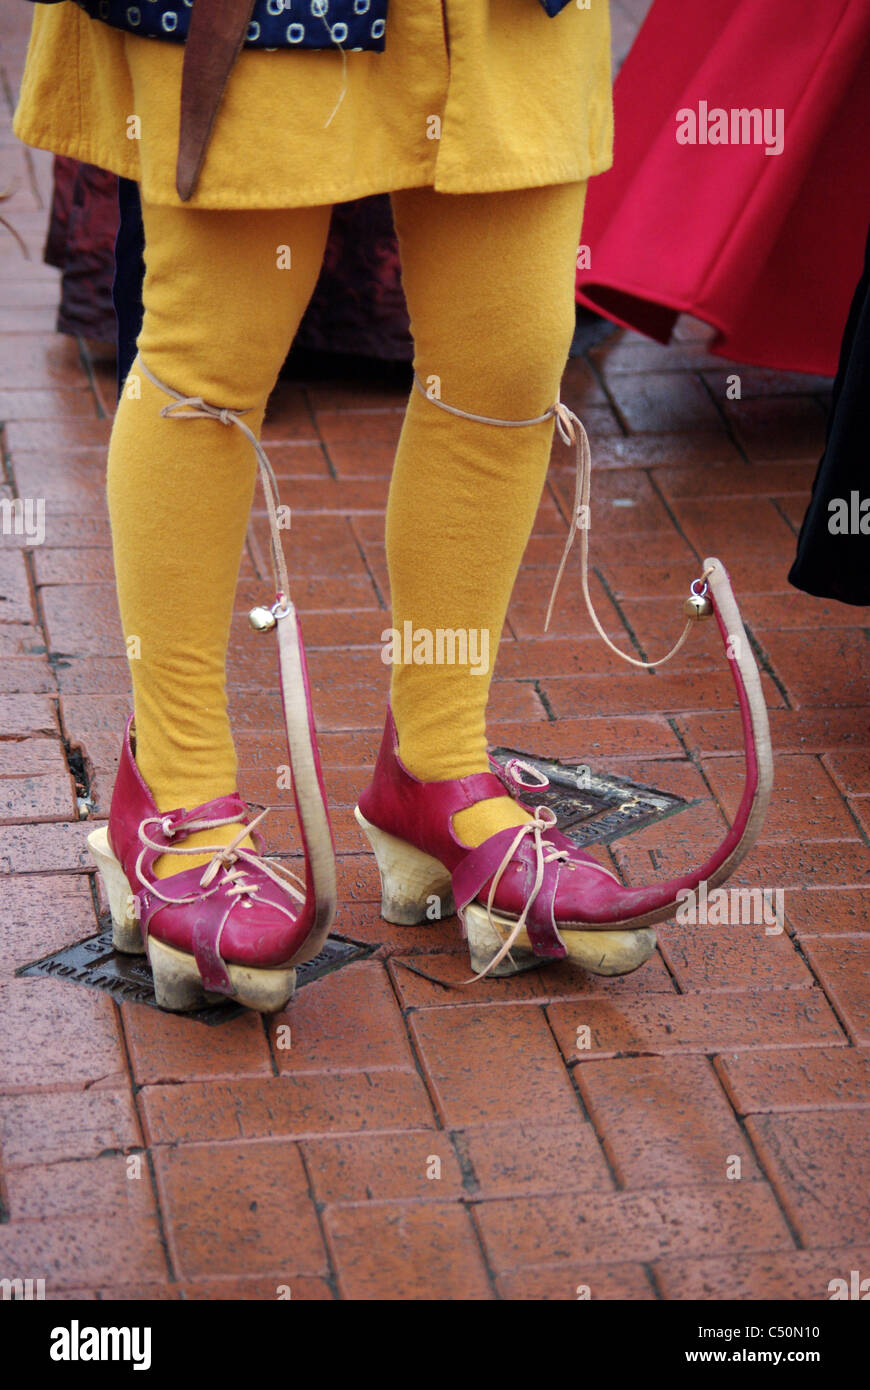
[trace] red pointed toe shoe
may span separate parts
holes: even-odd
[[[428,393],[419,376],[413,384],[435,406],[492,427],[533,425],[553,416],[560,439],[575,452],[575,494],[569,531],[543,626],[546,630],[573,542],[580,531],[582,595],[593,626],[608,648],[630,664],[647,669],[664,664],[681,649],[697,621],[714,615],[737,692],[744,733],[746,785],[735,821],[719,847],[696,871],[666,882],[629,888],[555,829],[555,819],[549,808],[526,806],[533,818],[521,827],[500,832],[475,849],[461,843],[452,829],[452,815],[476,802],[510,793],[524,804],[530,785],[482,773],[455,780],[424,783],[413,776],[399,759],[397,735],[390,710],[372,784],[361,798],[355,814],[376,855],[382,883],[382,912],[387,921],[412,925],[457,911],[469,944],[472,964],[477,974],[506,974],[565,957],[595,974],[625,974],[642,964],[656,947],[652,925],[671,916],[702,883],[714,889],[731,874],[758,838],[773,784],[768,720],[759,675],[725,568],[716,558],[705,559],[702,577],[692,583],[684,605],[684,630],[671,651],[653,663],[633,657],[610,642],[595,612],[588,589],[588,532],[590,516],[591,458],[587,434],[578,416],[559,400],[541,416],[526,420],[504,420],[468,413]]]
[[[188,810],[159,811],[136,765],[132,718],[126,728],[108,824],[92,832],[87,841],[105,882],[113,923],[115,949],[129,953],[148,952],[158,1005],[172,1011],[188,1011],[224,996],[266,1014],[281,1009],[294,993],[297,966],[320,951],[331,924],[333,895],[314,892],[318,881],[306,852],[306,884],[278,861],[264,858],[256,820],[237,792]],[[229,845],[185,848],[185,841],[192,833],[236,824],[239,831]],[[155,861],[166,852],[179,858],[179,872],[157,879],[152,872]],[[184,869],[183,856],[213,853],[208,864]],[[257,848],[253,851],[239,844],[249,834]]]
[[[256,631],[277,633],[280,684],[291,775],[306,868],[304,883],[277,861],[264,858],[256,820],[236,792],[188,810],[160,812],[136,764],[132,717],[128,722],[107,825],[90,833],[88,843],[108,891],[116,950],[148,953],[159,1006],[184,1012],[223,996],[266,1014],[282,1008],[294,991],[297,966],[314,957],[323,947],[335,914],[336,880],[334,849],[320,765],[302,637],[296,612],[288,596],[287,574],[277,519],[277,491],[273,471],[256,437],[232,409],[207,405],[201,398],[183,397],[156,378],[139,358],[143,372],[175,401],[160,411],[172,419],[209,417],[240,427],[255,447],[270,521],[276,598],[271,608],[254,608],[249,620]],[[235,824],[239,830],[228,845],[185,847],[190,834]],[[166,853],[179,856],[179,872],[157,879],[152,871],[157,858]],[[212,854],[208,864],[184,869],[184,856]],[[240,843],[250,834],[255,851]]]
[[[413,925],[457,910],[469,945],[472,965],[477,974],[507,974],[563,958],[599,975],[625,974],[641,965],[656,947],[652,925],[674,915],[680,904],[704,881],[711,890],[729,877],[756,840],[769,798],[772,775],[767,717],[759,677],[725,570],[717,560],[705,561],[706,591],[699,595],[697,583],[688,602],[704,617],[707,608],[716,616],[737,690],[743,722],[746,759],[746,786],[736,819],[719,847],[692,873],[661,883],[630,887],[555,829],[555,817],[546,807],[526,806],[534,819],[520,828],[501,831],[474,849],[460,843],[452,827],[453,814],[479,801],[511,793],[524,805],[532,788],[526,781],[482,773],[455,780],[425,783],[414,777],[399,759],[397,734],[390,710],[372,783],[360,799],[355,815],[377,858],[383,891],[382,912],[387,921]]]

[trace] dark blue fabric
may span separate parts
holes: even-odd
[[[244,46],[248,48],[305,49],[325,49],[338,44],[349,50],[384,51],[388,0],[256,0]],[[101,0],[74,0],[90,17],[132,33],[183,43],[187,37],[193,0]]]
[[[118,183],[118,197],[120,217],[115,246],[115,271],[112,289],[112,296],[117,322],[117,390],[119,398],[125,380],[136,356],[138,336],[141,330],[144,314],[142,298],[145,271],[144,258],[145,240],[138,183],[119,176]]]
[[[338,44],[349,50],[384,51],[388,0],[256,0],[244,47],[326,49]],[[90,16],[125,31],[175,42],[185,42],[193,0],[102,0],[72,0]],[[548,15],[555,17],[571,0],[538,0]],[[60,3],[60,0],[30,0],[35,3]]]

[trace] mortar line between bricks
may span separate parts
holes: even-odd
[[[131,1054],[122,1010],[119,1003],[112,998],[112,1004],[115,1012],[131,1090],[131,1095],[137,1122],[142,1139],[154,1198],[157,1223],[157,1233],[167,1266],[169,1283],[173,1284],[179,1282],[175,1275],[161,1203],[151,1147],[146,1138],[146,1131],[139,1105],[139,1093],[142,1088],[136,1085],[133,1071]]]
[[[642,660],[647,661],[647,654],[636,633],[631,623],[624,612],[613,590],[600,569],[593,565],[591,570],[596,576],[604,589],[610,601],[613,605],[635,648]],[[655,677],[655,672],[648,670],[643,673],[648,677]]]
[[[699,566],[702,566],[702,559],[698,547],[690,540],[671,505],[670,501],[662,489],[656,476],[656,466],[651,466],[643,470],[649,481],[654,493],[659,499],[677,533],[693,554]]]
[[[378,602],[385,614],[388,610],[385,598],[378,583],[376,576],[369,563],[365,548],[357,533],[353,524],[353,517],[346,514],[343,518],[348,525],[352,539],[357,549],[366,572],[372,585]],[[342,645],[337,650],[346,651],[346,646]]]
[[[101,420],[110,418],[103,407],[91,360],[84,341],[83,337],[77,334],[76,341],[80,360],[86,375],[89,389],[95,403],[97,418]]]
[[[732,423],[714,390],[701,370],[696,370],[690,373],[700,384],[710,400],[723,424],[727,436],[739,453],[745,464],[754,469],[754,467]]]
[[[302,386],[301,393],[319,445],[325,459],[329,475],[332,480],[338,480],[338,473],[333,462],[328,446],[322,435],[316,413],[310,401],[307,386]]]
[[[782,1215],[788,1231],[797,1249],[803,1250],[804,1246],[782,1200],[777,1186],[762,1159],[761,1153],[757,1150],[746,1127],[745,1117],[734,1107],[716,1063],[722,1053],[708,1054],[709,1069],[719,1090],[730,1110],[749,1150],[754,1159],[766,1185]]]
[[[596,1139],[602,1156],[617,1192],[625,1190],[625,1184],[621,1183],[607,1148],[603,1134],[599,1131],[585,1102],[574,1074],[578,1066],[582,1064],[582,1059],[578,1058],[573,1066],[569,1064],[556,1037],[546,1003],[543,1010],[546,1023],[564,1071],[566,1072],[584,1121],[589,1124]]]
[[[780,505],[778,498],[771,496],[768,500],[782,519],[792,532],[793,536],[797,539],[799,533],[798,529],[792,522],[790,518]]]
[[[621,431],[624,438],[631,438],[631,431],[606,378],[604,373],[593,358],[589,354],[589,348],[585,353],[581,354],[581,359],[585,361],[606,399],[612,413]]]
[[[462,1198],[459,1203],[466,1212],[473,1236],[477,1244],[487,1279],[496,1301],[502,1301],[497,1282],[497,1275],[490,1261],[484,1238],[477,1219],[475,1207],[482,1204],[479,1199]]]
[[[824,754],[818,752],[810,755],[815,763],[820,767],[827,782],[832,788],[838,800],[842,803],[853,822],[858,832],[858,838],[862,840],[864,844],[870,846],[870,836],[854,813],[850,798],[842,792],[823,761]]]
[[[171,1286],[180,1282],[176,1276],[169,1246],[168,1237],[160,1200],[158,1187],[152,1154],[149,1148],[145,1148],[145,1153],[154,1197],[159,1241],[165,1257],[168,1273],[168,1281]]]
[[[399,996],[397,984],[394,979],[385,959],[383,963],[384,973],[396,1002],[405,1031],[408,1045],[415,1068],[423,1086],[433,1114],[435,1118],[436,1128],[441,1133],[449,1127],[442,1120],[439,1108],[430,1089],[422,1064],[409,1024],[409,1016],[418,1010],[413,1006],[409,1006],[406,1011]]]
[[[745,622],[744,626],[752,649],[756,657],[760,669],[768,674],[783,699],[786,709],[794,710],[784,684],[773,668],[769,655],[759,639],[754,632],[751,624]]]
[[[316,1196],[312,1178],[302,1141],[296,1141],[297,1150],[308,1188],[308,1192],[314,1211],[323,1246],[327,1269],[325,1280],[331,1291],[334,1301],[344,1301],[338,1279],[338,1275],[323,1216],[327,1203],[319,1201]]]

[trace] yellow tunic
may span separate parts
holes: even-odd
[[[613,153],[608,0],[589,0],[588,10],[569,5],[553,19],[531,0],[391,0],[385,53],[348,52],[344,71],[340,52],[243,49],[230,78],[195,194],[185,206],[207,208],[310,206],[425,184],[445,193],[486,192],[583,180],[609,167]],[[139,182],[146,201],[180,207],[175,182],[183,46],[114,30],[69,3],[36,6],[13,131],[24,142],[100,166]]]

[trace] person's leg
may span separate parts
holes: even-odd
[[[316,282],[328,230],[330,209],[208,211],[143,204],[145,243],[144,317],[136,356],[123,389],[112,428],[108,466],[108,492],[119,604],[133,681],[137,764],[160,810],[191,808],[236,789],[236,757],[227,714],[225,662],[236,584],[256,475],[255,451],[241,430],[214,419],[161,417],[160,410],[173,401],[139,370],[140,360],[166,385],[217,406],[248,411],[243,420],[258,436],[269,395]],[[166,854],[157,864],[158,877],[192,865]],[[214,844],[216,831],[206,831],[198,839]]]
[[[445,412],[415,389],[411,394],[399,444],[389,498],[386,536],[395,630],[465,630],[488,642],[489,672],[475,675],[472,665],[400,664],[393,667],[391,698],[402,760],[414,775],[428,782],[487,771],[485,712],[493,666],[511,592],[539,504],[553,439],[554,421],[514,428],[472,422]],[[472,413],[511,421],[540,417],[556,400],[574,329],[574,280],[586,185],[582,183],[476,195],[444,195],[427,188],[392,195],[415,350],[415,369],[425,385],[447,404]],[[529,818],[506,796],[476,804],[454,816],[454,828],[466,843],[476,845],[499,830]]]

